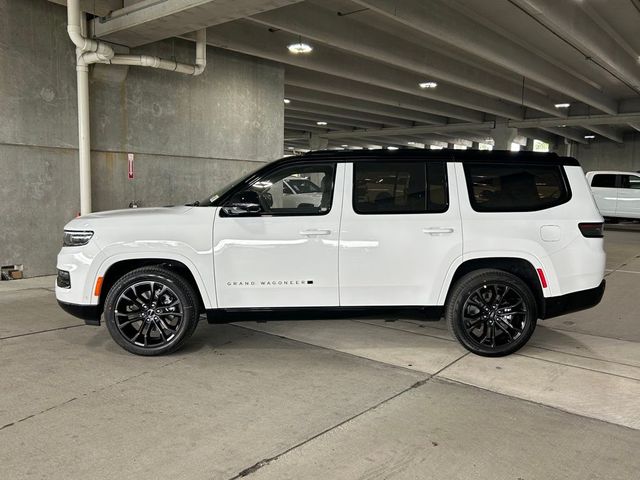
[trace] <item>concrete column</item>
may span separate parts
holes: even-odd
[[[328,139],[319,137],[317,134],[311,133],[309,137],[309,148],[312,150],[322,150],[327,148],[328,146]]]
[[[448,143],[447,145],[447,149],[454,149],[454,145],[455,147],[454,143]]]
[[[475,150],[479,150],[479,142],[477,142],[473,141],[472,144],[471,149]]]
[[[517,135],[517,129],[512,127],[508,127],[508,123],[504,120],[496,120],[496,124],[494,129],[492,129],[491,135],[494,140],[494,149],[499,150],[511,150],[511,144]]]
[[[533,151],[534,147],[534,139],[532,138],[527,137],[526,140],[526,145],[521,148],[521,150],[528,151]]]

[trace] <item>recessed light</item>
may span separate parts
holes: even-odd
[[[595,135],[585,135],[584,138],[587,139],[594,139],[596,138]]]
[[[437,87],[437,82],[433,81],[427,81],[429,82],[425,82],[419,83],[420,88],[425,89],[432,89]]]
[[[557,108],[568,108],[570,107],[570,103],[558,103],[554,105],[556,109]]]
[[[323,121],[318,121],[316,122],[318,126],[326,126],[327,124],[327,122]]]
[[[394,146],[387,146],[387,149],[390,150],[398,150],[398,147]]]
[[[289,51],[290,52],[294,54],[303,54],[310,53],[313,49],[313,47],[308,44],[301,42],[297,42],[299,43],[294,43],[287,46],[287,47]]]
[[[283,99],[283,100],[285,104],[290,104],[291,102],[291,100],[286,98]]]

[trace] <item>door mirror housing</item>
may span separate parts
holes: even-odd
[[[258,193],[250,190],[247,191],[239,192],[232,197],[226,205],[222,207],[222,212],[228,216],[254,216],[258,215],[262,212],[262,208],[260,204],[260,199]]]

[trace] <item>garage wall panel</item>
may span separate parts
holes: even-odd
[[[284,115],[283,103],[284,75],[283,68],[275,63],[209,47],[206,72],[197,78],[158,70],[133,67],[98,66],[91,74],[92,178],[94,211],[124,208],[134,199],[142,206],[178,204],[202,198],[234,178],[256,167],[257,163],[274,159],[282,155]],[[43,0],[0,0],[0,264],[24,263],[26,277],[55,273],[55,256],[60,247],[62,226],[79,212],[77,149],[77,116],[74,48],[66,33],[66,8]],[[132,50],[132,53],[146,53],[189,62],[194,60],[194,44],[186,40],[169,39]],[[129,152],[135,153],[135,180],[127,179],[127,156]]]

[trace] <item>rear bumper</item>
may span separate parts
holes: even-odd
[[[85,321],[85,324],[90,325],[99,326],[100,324],[101,310],[99,305],[82,305],[63,302],[59,300],[58,301],[59,306],[66,312]]]
[[[606,281],[602,280],[601,284],[597,287],[591,289],[574,292],[563,296],[545,298],[545,309],[543,319],[547,319],[574,312],[591,308],[599,304],[604,294]]]

